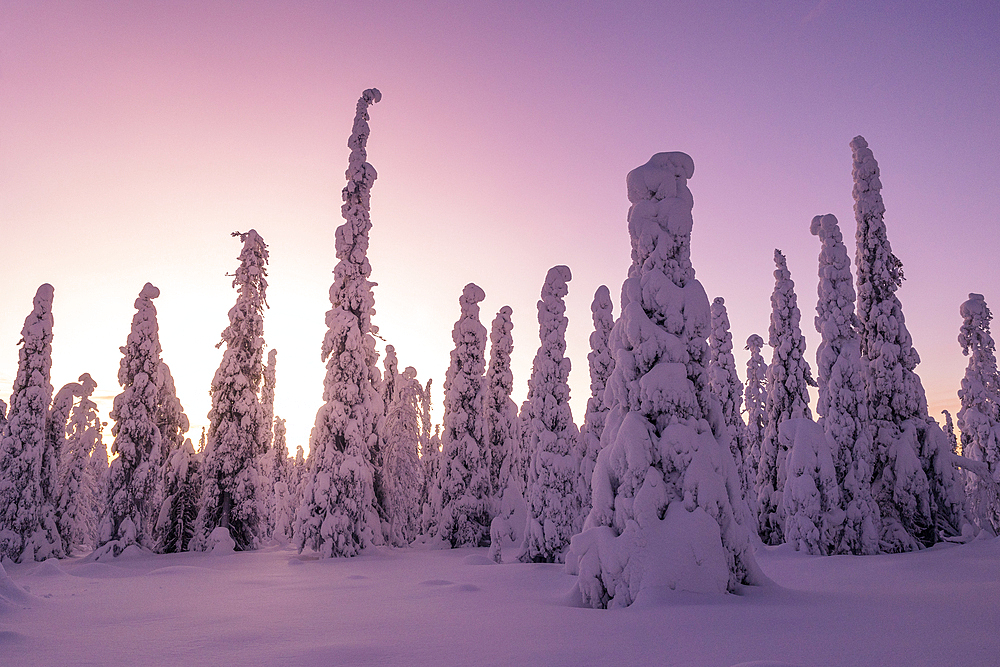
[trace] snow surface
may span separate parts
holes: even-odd
[[[740,595],[665,593],[640,599],[628,609],[596,610],[576,606],[570,594],[576,579],[554,564],[491,564],[486,549],[424,550],[381,547],[349,559],[300,556],[292,549],[272,546],[254,552],[153,554],[139,552],[98,564],[81,559],[5,565],[0,571],[0,663],[7,665],[125,664],[244,665],[688,665],[726,667],[745,663],[798,665],[803,667],[961,665],[965,667],[995,665],[1000,643],[996,628],[1000,622],[1000,538],[892,555],[814,557],[795,552],[791,546],[757,548],[757,561],[775,585],[740,589]]]

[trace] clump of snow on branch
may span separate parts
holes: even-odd
[[[694,172],[693,160],[684,153],[659,153],[628,175],[629,219],[633,263],[623,289],[622,313],[610,336],[616,364],[607,386],[608,415],[592,483],[593,507],[581,533],[573,538],[566,567],[577,576],[583,603],[595,607],[627,607],[645,590],[667,589],[712,592],[734,591],[738,585],[760,581],[743,512],[734,511],[742,502],[740,479],[727,442],[719,403],[710,396],[707,374],[710,307],[704,289],[695,277],[689,254],[693,199],[686,182]]]
[[[569,268],[561,265],[549,269],[541,291],[541,299],[537,302],[540,344],[535,356],[528,386],[528,395],[521,412],[525,430],[525,443],[530,459],[526,496],[529,512],[525,532],[525,550],[521,560],[539,562],[562,562],[571,537],[577,532],[582,503],[578,483],[579,458],[576,451],[579,434],[573,420],[569,402],[570,394],[568,380],[571,364],[565,353],[567,320],[564,301],[572,275]]]
[[[320,356],[327,364],[323,398],[311,435],[308,469],[296,518],[296,543],[300,550],[308,546],[323,557],[356,555],[361,549],[381,541],[381,525],[375,503],[375,472],[371,459],[378,446],[377,426],[385,409],[379,393],[380,378],[374,335],[378,329],[370,322],[374,309],[370,264],[367,256],[370,228],[370,190],[377,176],[376,170],[367,161],[366,145],[369,132],[368,107],[382,98],[378,89],[367,89],[358,101],[353,130],[348,142],[350,153],[341,211],[345,222],[337,228],[335,245],[338,261],[330,291],[331,308],[326,315],[327,330]]]

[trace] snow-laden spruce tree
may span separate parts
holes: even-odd
[[[195,451],[190,439],[185,439],[184,443],[172,451],[164,467],[162,497],[156,524],[157,543],[156,547],[157,553],[171,553],[187,551],[195,534],[195,527],[202,492],[201,453]]]
[[[43,284],[38,289],[33,300],[33,310],[26,318],[21,333],[18,368],[10,401],[6,427],[0,435],[0,550],[0,556],[20,562],[64,556],[62,540],[58,530],[55,508],[58,498],[52,495],[57,480],[51,479],[54,454],[47,451],[46,427],[53,390],[51,379],[53,325],[52,306],[54,291],[51,285]]]
[[[491,452],[491,488],[493,492],[493,517],[490,528],[490,555],[496,562],[514,562],[519,558],[522,549],[527,509],[524,497],[525,457],[523,453],[523,435],[516,405],[512,399],[513,376],[510,364],[513,347],[511,308],[504,305],[493,320],[490,337],[491,355],[486,375],[485,422],[487,445]]]
[[[323,557],[356,555],[360,550],[381,540],[381,525],[376,507],[375,478],[372,456],[378,449],[377,427],[384,410],[379,391],[380,379],[374,335],[378,329],[371,323],[374,307],[370,266],[367,256],[370,228],[370,190],[377,176],[374,167],[366,161],[366,145],[369,132],[368,107],[382,98],[378,89],[367,89],[358,101],[352,133],[348,142],[350,153],[341,211],[345,221],[336,231],[336,255],[338,259],[330,292],[331,308],[326,315],[327,331],[321,350],[321,359],[327,363],[322,405],[318,411],[310,439],[310,455],[296,519],[296,543],[300,550],[309,547]]]
[[[396,546],[407,546],[420,534],[421,508],[421,496],[424,484],[422,467],[419,458],[419,447],[421,431],[420,416],[420,397],[423,387],[416,377],[416,370],[409,366],[400,374],[395,372],[395,359],[393,355],[392,375],[393,380],[389,406],[382,424],[382,473],[385,517],[384,526],[387,543]]]
[[[944,432],[952,446],[952,452],[955,454],[960,454],[959,440],[955,430],[955,427],[951,413],[947,410],[942,410],[945,420]]]
[[[746,446],[747,456],[744,461],[749,481],[754,489],[756,487],[756,479],[760,456],[760,449],[767,421],[766,402],[767,387],[766,382],[767,363],[762,354],[764,343],[763,338],[757,334],[751,334],[747,340],[745,349],[750,351],[750,356],[747,362],[744,396],[745,411],[747,415]],[[746,496],[751,507],[756,508],[756,492],[751,492]]]
[[[591,481],[598,454],[607,413],[604,397],[607,382],[614,368],[614,360],[609,345],[610,334],[614,323],[613,306],[608,288],[602,284],[596,291],[591,306],[594,329],[589,338],[591,350],[588,355],[591,395],[588,401],[583,425],[580,430],[583,456],[580,465],[580,478],[578,484],[581,495],[581,527],[591,507]]]
[[[901,261],[893,254],[887,237],[878,165],[866,141],[860,136],[852,140],[856,232],[858,317],[861,324],[861,348],[874,445],[872,492],[879,506],[882,518],[881,550],[889,552],[906,551],[935,544],[940,534],[958,534],[964,519],[964,491],[957,469],[953,466],[947,437],[928,413],[925,394],[915,370],[920,358],[913,346],[896,292],[904,279]]]
[[[102,430],[96,403],[90,398],[98,385],[88,373],[80,375],[74,395],[80,398],[72,408],[64,428],[64,443],[61,459],[59,488],[60,492],[56,515],[67,555],[71,554],[76,546],[93,547],[96,533],[96,508],[103,499],[98,496],[99,487],[90,460],[96,450],[104,447],[101,440]]]
[[[690,257],[693,199],[686,183],[695,168],[690,157],[682,153],[660,153],[628,175],[629,219],[633,263],[623,289],[622,312],[610,336],[616,364],[607,386],[606,401],[610,407],[592,483],[593,508],[581,533],[573,538],[566,569],[577,575],[583,603],[595,607],[622,607],[631,604],[643,590],[662,588],[711,592],[735,591],[737,586],[763,580],[752,553],[749,531],[737,509],[742,501],[739,476],[728,445],[723,442],[725,426],[716,401],[711,399],[707,376],[710,307],[706,293],[695,277]]]
[[[274,348],[268,351],[267,360],[263,370],[260,394],[260,401],[265,425],[265,446],[258,465],[260,473],[260,480],[261,486],[260,493],[263,505],[262,532],[262,537],[271,537],[274,529],[275,495],[274,484],[280,474],[274,467],[282,463],[273,448],[274,434],[274,406],[276,382],[276,360],[277,352]]]
[[[719,399],[730,438],[730,447],[739,470],[744,497],[754,486],[754,481],[749,476],[746,426],[741,415],[744,387],[737,374],[728,315],[723,297],[716,297],[711,304],[711,330],[709,336],[709,344],[710,354],[708,368],[709,383],[712,391]]]
[[[135,302],[136,310],[125,347],[120,348],[123,355],[117,379],[124,390],[115,397],[110,416],[114,419],[112,453],[118,455],[110,464],[107,477],[107,501],[103,508],[99,524],[97,546],[93,557],[117,556],[131,545],[153,548],[154,501],[161,448],[161,435],[155,421],[158,402],[157,380],[161,361],[156,310],[152,301],[160,295],[159,289],[147,282]]]
[[[451,353],[451,363],[444,382],[444,426],[439,473],[440,512],[437,535],[454,546],[488,546],[490,525],[490,459],[484,435],[484,387],[486,331],[479,318],[479,304],[485,297],[483,290],[475,284],[466,285],[459,300],[461,314],[453,329],[452,336],[455,346]]]
[[[781,421],[778,435],[780,446],[788,453],[785,462],[786,476],[782,496],[784,521],[783,526],[784,538],[787,543],[794,545],[796,550],[815,555],[832,555],[839,548],[845,517],[830,440],[823,427],[807,418],[794,418]]]
[[[276,363],[277,349],[272,349],[268,351],[267,359],[267,363],[264,368],[262,376],[263,380],[261,388],[260,401],[263,412],[264,423],[267,424],[266,430],[267,450],[270,452],[273,442],[274,404],[275,400],[276,378]]]
[[[820,239],[818,298],[815,328],[821,335],[821,342],[817,350],[818,395],[817,412],[831,449],[845,522],[836,538],[837,542],[812,553],[878,554],[881,528],[880,512],[871,492],[872,462],[872,438],[862,366],[859,325],[854,309],[856,296],[849,258],[836,217],[829,214],[813,217],[810,230]]]
[[[237,291],[237,300],[229,312],[229,326],[221,333],[226,349],[211,386],[212,407],[208,415],[210,422],[202,464],[203,487],[192,546],[196,550],[212,549],[210,537],[217,528],[226,528],[239,551],[258,547],[266,524],[259,465],[267,446],[267,433],[271,430],[258,397],[263,377],[263,313],[266,303],[268,250],[266,244],[255,230],[237,234],[243,245],[233,283]]]
[[[272,525],[273,523],[272,537],[282,544],[287,544],[293,537],[294,520],[298,497],[299,470],[296,466],[294,459],[289,458],[286,437],[286,420],[276,415],[274,420],[273,435],[274,466],[272,470],[273,474],[274,502]]]
[[[962,434],[962,452],[965,457],[985,463],[988,467],[990,478],[986,479],[975,473],[969,474],[967,488],[972,516],[981,528],[996,534],[1000,531],[1000,500],[996,491],[1000,478],[1000,384],[995,353],[995,343],[990,332],[991,312],[981,294],[969,293],[969,299],[959,307],[963,320],[958,339],[964,354],[970,358],[958,395],[962,404],[958,416],[958,426]]]
[[[528,518],[525,529],[525,550],[521,557],[525,562],[563,562],[571,537],[578,532],[582,501],[578,484],[579,458],[577,448],[579,432],[572,418],[568,380],[572,362],[565,356],[567,320],[565,313],[565,298],[571,278],[570,268],[559,265],[548,270],[537,305],[540,345],[534,359],[532,372],[528,384],[528,394],[521,411],[524,428],[524,441],[530,459],[526,492]]]
[[[769,329],[769,344],[772,348],[772,358],[766,373],[767,392],[765,401],[767,418],[758,461],[756,484],[759,531],[760,537],[766,544],[775,545],[782,543],[784,514],[782,495],[785,484],[787,451],[778,437],[780,424],[787,419],[810,418],[808,386],[815,386],[809,365],[805,358],[806,343],[800,329],[800,314],[792,280],[784,255],[775,249],[775,287],[771,297],[772,310]]]

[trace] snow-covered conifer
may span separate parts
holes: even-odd
[[[55,487],[51,476],[54,453],[47,453],[46,423],[53,392],[51,381],[53,323],[52,308],[54,290],[48,283],[39,287],[33,300],[33,310],[27,317],[21,332],[18,369],[13,386],[6,428],[2,432],[0,446],[0,556],[19,562],[64,556],[55,514],[58,497],[51,497]]]
[[[274,420],[273,437],[273,453],[272,478],[273,492],[272,537],[282,543],[288,543],[293,537],[294,516],[297,505],[298,475],[294,459],[289,458],[286,437],[286,420],[276,415]]]
[[[420,418],[420,395],[424,389],[416,377],[416,370],[408,366],[401,375],[393,369],[392,395],[383,425],[382,442],[382,469],[386,534],[388,543],[395,546],[407,546],[420,534],[421,510],[421,496],[424,484],[422,467],[419,458],[419,447],[421,431]]]
[[[487,546],[489,538],[490,516],[490,459],[484,436],[484,384],[486,331],[479,318],[479,304],[485,297],[483,290],[471,282],[464,289],[459,301],[461,313],[453,329],[452,336],[455,346],[451,353],[451,363],[444,382],[444,427],[439,474],[440,504],[441,512],[437,530],[440,537],[455,546]]]
[[[823,427],[810,419],[792,418],[781,422],[778,435],[782,448],[788,453],[785,463],[787,474],[782,494],[784,521],[783,527],[785,541],[794,545],[796,549],[814,555],[832,555],[838,548],[843,530],[845,513],[842,507],[836,469],[831,450],[831,441]]]
[[[260,399],[265,427],[265,446],[259,462],[260,479],[261,487],[260,492],[263,505],[262,530],[262,537],[270,537],[274,531],[275,499],[274,485],[281,473],[276,467],[283,465],[283,458],[287,458],[287,450],[283,456],[274,450],[274,406],[276,382],[276,349],[270,349],[267,356],[267,362],[263,370]]]
[[[567,320],[565,316],[565,298],[571,278],[570,268],[560,265],[549,269],[541,291],[541,299],[537,302],[540,342],[529,381],[527,398],[522,408],[525,446],[530,457],[526,495],[529,513],[525,531],[525,550],[521,560],[539,562],[563,562],[570,539],[578,530],[582,502],[578,485],[579,457],[576,451],[579,435],[570,410],[568,378],[572,362],[565,356]]]
[[[156,526],[157,541],[156,550],[160,553],[170,553],[187,551],[194,535],[202,488],[201,462],[202,454],[195,451],[190,439],[186,439],[182,445],[172,450],[164,468],[163,479],[162,502],[159,509]]]
[[[985,463],[992,478],[985,480],[975,473],[970,473],[967,487],[972,515],[981,528],[996,534],[1000,531],[1000,499],[995,491],[1000,480],[1000,384],[995,353],[995,344],[990,331],[991,313],[982,295],[971,293],[960,309],[963,320],[958,341],[969,360],[959,393],[961,408],[958,414],[958,426],[962,434],[962,452],[965,457]]]
[[[267,441],[267,451],[271,450],[273,442],[274,407],[276,383],[276,360],[277,352],[275,348],[268,351],[267,363],[263,371],[263,381],[261,389],[261,397],[260,401],[263,412],[263,417],[265,424],[267,424],[265,437]]]
[[[101,426],[96,403],[90,398],[97,385],[88,373],[79,377],[78,389],[74,393],[80,398],[70,412],[68,423],[64,425],[65,443],[61,457],[60,492],[57,513],[59,529],[68,556],[77,545],[93,547],[96,534],[96,509],[99,501],[104,501],[98,494],[99,490],[94,467],[90,465],[91,459],[103,444],[101,437]]]
[[[117,556],[132,544],[152,549],[152,524],[157,516],[152,511],[161,447],[161,435],[156,425],[157,395],[156,380],[159,370],[161,348],[159,343],[156,310],[152,302],[160,293],[158,288],[146,282],[135,302],[136,311],[126,345],[120,349],[123,355],[117,379],[124,390],[115,398],[110,417],[114,419],[112,452],[118,455],[110,464],[107,479],[107,502],[102,513],[95,556],[99,558],[106,555]]]
[[[693,200],[686,183],[695,168],[690,157],[682,153],[660,153],[628,175],[629,219],[633,263],[623,289],[622,312],[610,336],[616,364],[607,386],[608,415],[592,483],[593,508],[580,535],[574,536],[567,560],[568,571],[577,574],[583,602],[593,607],[628,606],[645,590],[662,586],[677,590],[723,592],[761,581],[743,512],[736,510],[742,502],[739,475],[728,446],[720,441],[725,429],[717,402],[710,398],[707,373],[710,308],[706,293],[696,278],[689,258]]]
[[[584,520],[591,507],[591,481],[599,450],[607,412],[604,397],[607,382],[614,368],[614,360],[609,345],[609,340],[614,321],[612,310],[613,306],[608,288],[602,284],[596,291],[591,306],[594,329],[589,338],[591,350],[588,355],[591,395],[588,400],[584,423],[580,430],[583,455],[580,465],[580,480],[578,484],[581,495],[581,516]]]
[[[871,492],[872,462],[872,441],[861,357],[859,324],[854,311],[855,295],[848,254],[835,215],[814,216],[810,231],[820,239],[818,299],[815,326],[822,339],[817,351],[818,389],[817,414],[831,446],[845,522],[832,550],[838,553],[878,554],[880,535],[880,514]],[[810,553],[828,553],[825,534],[822,548],[810,549]]]
[[[952,464],[949,442],[937,423],[928,416],[926,399],[920,380],[914,370],[920,358],[913,346],[896,292],[903,280],[902,262],[892,253],[887,236],[878,165],[866,141],[860,135],[852,141],[856,233],[858,318],[861,324],[861,347],[874,445],[872,492],[879,506],[882,518],[882,551],[906,551],[933,544],[939,539],[939,533],[956,534],[962,529],[965,496],[958,470]]]
[[[379,391],[380,378],[374,335],[378,329],[370,322],[375,307],[367,255],[370,228],[370,190],[377,175],[373,166],[367,162],[366,144],[369,133],[368,107],[382,98],[377,88],[364,91],[358,102],[351,136],[348,142],[350,153],[341,211],[345,221],[336,231],[336,255],[338,259],[330,292],[331,308],[326,315],[327,331],[321,350],[321,359],[327,362],[323,399],[311,434],[309,462],[296,519],[296,542],[300,550],[308,546],[324,557],[356,555],[360,550],[381,540],[381,524],[376,507],[375,478],[372,455],[378,448],[378,422],[384,411]]]
[[[267,435],[271,426],[266,420],[258,395],[263,377],[263,313],[266,303],[268,247],[255,230],[244,233],[236,233],[243,245],[233,283],[238,293],[236,302],[229,312],[229,325],[222,333],[222,341],[226,346],[221,363],[213,379],[211,391],[212,407],[208,415],[210,422],[202,465],[203,485],[192,549],[201,550],[209,548],[211,534],[218,527],[226,527],[238,550],[254,549],[259,545],[265,525],[259,464],[267,445]]]
[[[752,334],[748,337],[745,349],[750,351],[746,369],[747,377],[744,394],[744,403],[747,416],[747,448],[748,456],[744,463],[751,483],[756,487],[756,478],[760,457],[760,446],[762,442],[767,421],[766,402],[767,387],[766,382],[767,364],[761,352],[764,345],[763,338],[757,334]],[[750,493],[747,498],[752,507],[756,507],[756,493]]]
[[[490,361],[486,376],[485,421],[487,446],[491,453],[491,488],[493,496],[492,519],[490,527],[490,554],[497,562],[518,560],[527,512],[524,496],[524,478],[525,462],[521,424],[516,405],[512,399],[513,377],[510,364],[513,347],[511,308],[505,305],[498,312],[492,324]]]
[[[756,482],[760,537],[767,544],[775,545],[783,542],[783,529],[784,509],[782,499],[786,476],[785,460],[787,453],[778,436],[778,428],[785,419],[810,418],[808,386],[815,386],[808,363],[805,358],[805,339],[800,330],[800,314],[792,280],[784,255],[775,249],[775,287],[771,297],[772,311],[769,329],[769,344],[773,350],[766,377],[767,388],[766,401],[767,420],[760,450]]]
[[[748,494],[750,489],[754,488],[747,461],[749,454],[746,448],[746,426],[742,420],[741,412],[744,388],[737,374],[728,315],[723,297],[716,297],[711,304],[711,329],[709,337],[710,357],[708,367],[708,376],[711,390],[719,398],[730,439],[730,447],[739,470],[744,496]]]

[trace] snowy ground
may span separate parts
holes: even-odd
[[[626,610],[600,611],[573,606],[573,578],[556,565],[494,565],[483,550],[385,550],[351,559],[318,560],[278,546],[251,553],[125,556],[107,564],[78,559],[7,566],[7,578],[0,574],[0,665],[586,665],[668,665],[727,666],[758,660],[800,665],[997,665],[1000,647],[1000,538],[960,546],[942,545],[920,553],[864,557],[810,557],[786,547],[760,548],[758,560],[776,585],[745,590],[743,595],[713,596],[668,593],[642,599]]]

